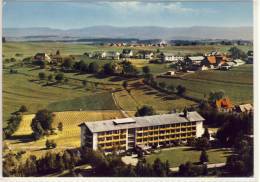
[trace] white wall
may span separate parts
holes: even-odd
[[[198,121],[197,123],[196,121],[196,138],[201,137],[204,132],[203,123],[202,121]]]
[[[81,138],[80,136],[81,140],[81,146],[82,148],[85,144],[85,136],[86,128],[83,124],[80,128],[81,128],[81,133],[80,131],[81,134]]]
[[[98,142],[97,137],[97,133],[93,133],[93,150],[97,150],[98,149],[97,144],[97,140]]]

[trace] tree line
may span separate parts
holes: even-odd
[[[166,177],[172,175],[170,171],[170,166],[168,161],[164,162],[157,158],[152,164],[146,162],[145,158],[140,160],[139,161],[136,166],[127,165],[121,161],[121,156],[113,152],[110,154],[106,155],[101,151],[95,151],[85,148],[80,148],[78,149],[68,149],[61,153],[55,153],[47,152],[46,155],[40,158],[36,158],[34,155],[30,155],[24,163],[18,165],[18,164],[12,155],[7,156],[3,163],[3,172],[4,176],[41,176],[58,172],[61,172],[65,170],[69,170],[71,176],[76,176],[75,170],[75,166],[77,166],[85,164],[89,164],[91,167],[91,173],[87,174],[90,176],[94,176],[103,177],[101,176],[116,177]]]
[[[9,117],[7,125],[4,129],[3,127],[3,139],[6,139],[11,137],[13,133],[17,130],[20,124],[22,116],[21,117],[21,113],[27,112],[28,110],[26,106],[24,105],[22,105],[19,109],[19,110],[11,114],[10,119]]]

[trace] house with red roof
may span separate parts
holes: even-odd
[[[224,97],[226,98],[219,99],[215,101],[215,105],[218,110],[224,112],[229,112],[233,110],[234,106],[231,101],[228,97]]]

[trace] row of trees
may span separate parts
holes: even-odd
[[[21,113],[26,112],[28,111],[27,107],[24,105],[22,105],[19,109],[19,110],[11,114],[10,118],[8,120],[7,125],[3,130],[3,139],[6,139],[10,137],[18,128],[21,121]]]
[[[221,144],[225,146],[232,147],[237,143],[245,136],[252,135],[253,133],[253,113],[251,112],[252,113],[236,114],[229,114],[227,113],[225,114],[223,120],[224,118],[223,124],[218,130],[216,136],[216,137]]]
[[[154,88],[164,92],[177,94],[181,96],[183,96],[184,95],[186,91],[186,87],[185,87],[181,85],[173,86],[175,85],[169,85],[167,86],[165,82],[158,82],[155,80],[153,75],[151,74],[146,74],[144,80],[145,83],[153,87]]]
[[[61,82],[64,78],[64,77],[63,73],[59,73],[55,75],[55,77],[51,74],[48,75],[48,76],[43,72],[39,72],[38,76],[40,80],[45,80],[47,77],[48,81],[53,81],[53,76],[57,82]]]
[[[41,176],[57,172],[62,172],[68,168],[72,176],[76,175],[74,168],[79,165],[85,164],[89,164],[92,168],[91,176],[104,176],[129,177],[133,177],[137,176],[144,177],[144,176],[149,177],[163,177],[171,175],[170,170],[169,161],[161,162],[160,159],[156,159],[152,165],[146,162],[145,159],[140,160],[135,167],[123,163],[120,156],[115,154],[115,152],[109,155],[106,155],[102,152],[98,151],[94,151],[87,149],[81,148],[79,149],[65,150],[64,153],[59,153],[57,154],[49,152],[43,157],[38,159],[33,155],[29,156],[27,160],[23,163],[19,165],[11,154],[3,163],[3,171],[4,176]]]
[[[107,63],[102,66],[96,62],[93,62],[89,63],[89,64],[82,60],[79,61],[74,63],[73,62],[71,59],[65,59],[62,65],[62,66],[64,69],[65,70],[74,70],[81,73],[89,73],[96,74],[98,73],[108,75],[112,75],[118,73],[125,75],[136,76],[139,72],[135,66],[130,62],[128,61],[124,61],[120,63],[117,63],[113,62]],[[145,67],[145,71],[148,71],[147,67],[146,69]]]
[[[228,171],[231,176],[253,176],[254,161],[254,157],[253,142],[252,138],[244,137],[245,138],[241,138],[241,140],[237,140],[234,146],[234,149],[235,153],[227,158],[226,166],[226,170]]]

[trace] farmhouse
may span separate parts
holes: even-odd
[[[184,57],[180,56],[175,56],[174,54],[170,53],[164,53],[161,55],[164,62],[170,62],[177,63],[179,61],[183,61],[184,59]]]
[[[216,69],[220,67],[222,65],[220,64],[224,64],[226,61],[226,57],[222,56],[208,56],[203,60],[202,64],[212,69]]]
[[[34,57],[35,60],[38,61],[45,61],[49,63],[51,62],[51,58],[45,53],[37,53]]]
[[[123,49],[122,54],[123,57],[125,58],[129,58],[133,56],[133,51],[130,49]]]
[[[217,109],[220,111],[225,112],[227,112],[232,111],[233,107],[234,107],[230,99],[228,98],[221,98],[223,99],[216,100],[215,104]]]
[[[93,122],[84,122],[79,125],[81,129],[81,146],[85,146],[94,150],[102,149],[106,152],[110,152],[114,149],[120,151],[124,151],[135,148],[137,145],[154,146],[158,146],[170,144],[174,142],[182,141],[186,141],[191,138],[195,138],[201,136],[203,132],[203,124],[204,118],[194,111],[195,112],[191,112],[159,115],[140,117],[117,119],[106,120]]]

